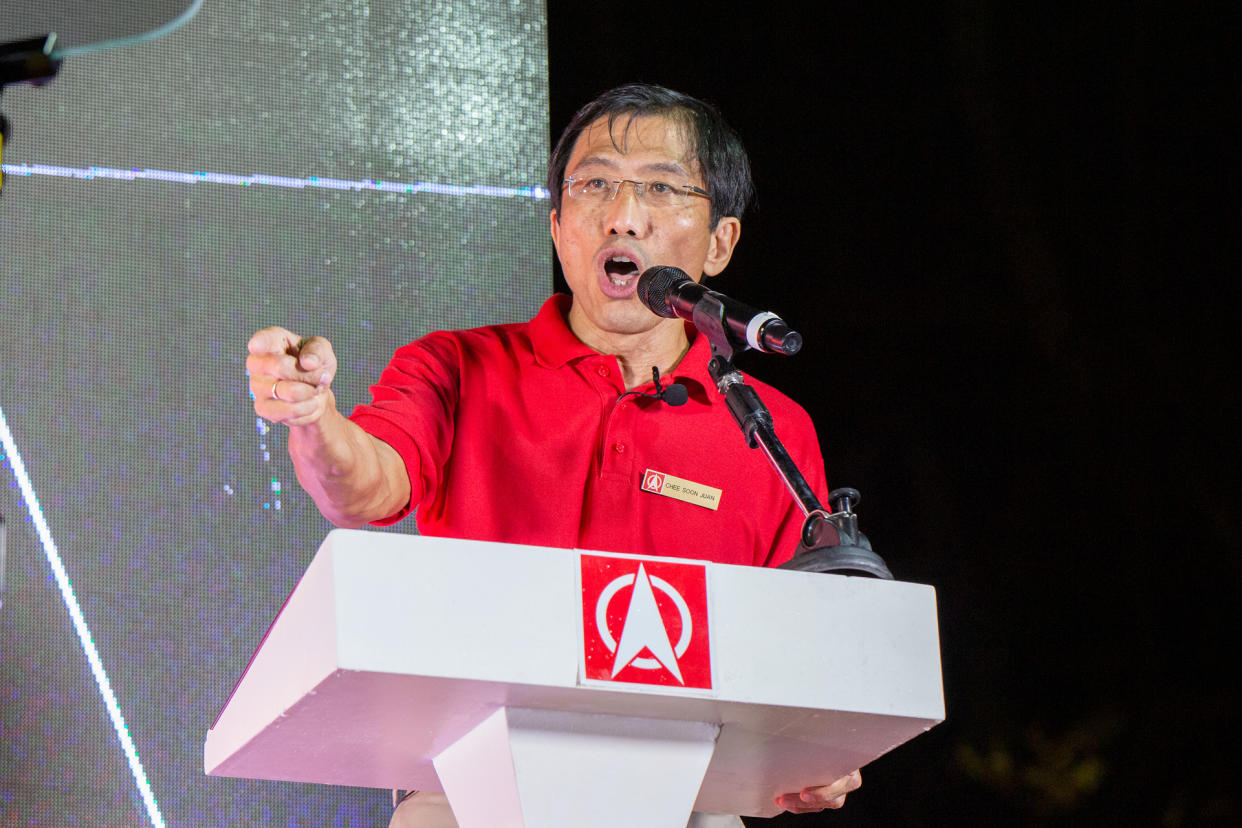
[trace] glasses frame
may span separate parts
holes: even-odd
[[[647,206],[652,206],[646,201],[645,194],[647,188],[651,182],[620,178],[614,179],[599,175],[585,175],[581,177],[574,174],[565,178],[562,182],[562,189],[566,191],[570,198],[588,203],[607,203],[615,200],[622,184],[628,183],[634,186],[636,196]],[[610,183],[610,189],[606,198],[596,202],[573,195],[572,184],[576,181],[591,179],[599,178]],[[689,195],[711,198],[711,192],[691,184],[681,184],[680,190]],[[685,206],[680,204],[671,206]]]

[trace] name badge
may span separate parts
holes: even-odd
[[[722,490],[651,469],[647,469],[644,473],[640,488],[644,491],[704,507],[714,511],[718,509]]]

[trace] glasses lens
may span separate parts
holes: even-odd
[[[672,207],[679,206],[685,203],[686,191],[679,185],[664,181],[651,181],[646,184],[644,198],[649,205],[657,207]]]
[[[574,198],[591,201],[603,201],[608,199],[611,189],[611,182],[601,177],[588,177],[583,179],[574,178],[569,180],[568,192]]]

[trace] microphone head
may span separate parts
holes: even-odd
[[[667,404],[673,406],[679,406],[685,404],[688,399],[688,390],[685,385],[678,383],[674,383],[665,387],[660,394],[661,399]]]
[[[656,266],[646,270],[639,278],[637,285],[637,294],[641,302],[656,315],[667,318],[672,318],[676,315],[668,301],[675,294],[677,287],[686,282],[692,281],[686,273],[678,268],[670,266]]]

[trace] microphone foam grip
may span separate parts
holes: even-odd
[[[688,390],[686,386],[680,383],[674,383],[665,387],[661,395],[662,401],[671,406],[679,406],[685,404],[688,399]]]
[[[672,318],[676,316],[669,302],[677,287],[685,281],[692,281],[686,273],[678,268],[670,266],[658,266],[647,269],[640,277],[637,286],[637,294],[641,302],[656,315],[667,318]]]

